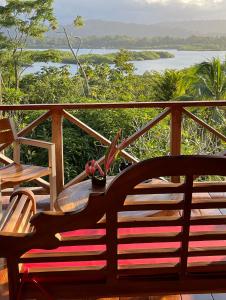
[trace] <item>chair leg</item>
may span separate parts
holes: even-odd
[[[56,210],[56,206],[55,204],[57,196],[56,181],[56,176],[52,176],[52,174],[49,175],[50,189],[50,210]]]

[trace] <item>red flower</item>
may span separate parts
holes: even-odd
[[[91,160],[87,162],[85,166],[85,171],[88,176],[93,176],[96,170],[96,166],[95,168],[96,161],[95,160]]]
[[[85,171],[88,176],[94,176],[94,175],[96,171],[97,169],[99,173],[102,177],[103,176],[105,175],[102,169],[98,163],[98,162],[94,160],[91,160],[87,162],[85,166]]]

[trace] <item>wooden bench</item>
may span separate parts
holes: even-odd
[[[0,233],[0,256],[6,257],[9,273],[10,300],[17,300],[20,292],[22,299],[71,299],[89,297],[138,296],[163,294],[190,293],[226,292],[226,215],[210,215],[192,216],[192,210],[226,209],[226,182],[207,183],[203,182],[193,182],[193,177],[211,175],[226,176],[226,158],[206,156],[180,156],[155,158],[143,161],[128,168],[115,178],[104,193],[90,194],[89,200],[86,206],[71,212],[42,212],[34,215],[31,219],[32,231],[28,233],[11,231],[12,227],[11,223],[21,218],[24,229],[28,213],[14,213],[17,208],[7,212],[4,224],[3,230],[7,228],[7,232]],[[144,181],[161,176],[168,178],[172,176],[183,176],[181,183],[158,184],[146,187]],[[127,195],[143,195],[152,194],[151,200],[130,202],[126,200]],[[166,212],[161,217],[137,215],[138,211],[150,211],[161,210]],[[192,198],[193,192],[197,195],[204,192],[217,193],[219,197],[213,200],[200,197]],[[170,194],[169,200],[154,200],[153,195]],[[15,200],[19,211],[21,211],[23,195]],[[176,200],[172,199],[172,194],[177,195]],[[174,210],[174,215],[167,213]],[[127,216],[121,212],[128,212]]]

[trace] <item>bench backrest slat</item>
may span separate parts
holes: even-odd
[[[29,222],[32,216],[35,212],[35,204],[33,196],[33,192],[32,194],[26,190],[22,189],[17,191],[11,196],[11,200],[8,208],[4,216],[3,215],[3,220],[1,224],[0,229],[2,232],[23,233],[29,232],[31,226]]]

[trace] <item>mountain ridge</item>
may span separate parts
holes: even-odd
[[[192,35],[205,36],[226,36],[226,20],[197,20],[187,21],[167,22],[155,23],[150,25],[133,23],[128,23],[112,21],[98,20],[86,20],[84,27],[79,29],[73,27],[73,25],[66,25],[65,28],[70,32],[77,35],[81,36],[104,36],[108,35],[112,36],[119,35],[123,35],[133,37],[150,37],[159,36],[184,37],[188,37]],[[56,33],[51,31],[47,35],[53,35]]]

